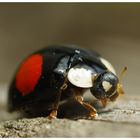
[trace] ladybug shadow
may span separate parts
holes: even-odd
[[[73,101],[70,101],[60,106],[58,112],[58,118],[65,118],[74,120],[81,119],[88,119],[89,117],[89,111],[86,109],[81,105],[77,102],[72,100]],[[98,113],[99,114],[101,114],[113,111],[111,109],[107,109],[102,106],[98,101],[88,101],[90,100],[86,101],[91,104],[94,108],[95,107]]]
[[[64,103],[59,106],[58,113],[57,117],[61,119],[65,118],[66,119],[76,120],[81,119],[87,119],[89,118],[88,113],[89,115],[89,111],[86,109],[84,107],[74,100],[70,100]],[[90,103],[91,105],[95,107],[98,113],[99,114],[101,114],[113,111],[111,109],[107,109],[103,108],[99,101],[93,101],[87,100],[86,102]],[[50,111],[47,112],[34,114],[35,113],[31,114],[22,114],[22,117],[30,118],[39,117],[45,117],[49,115],[50,113]]]

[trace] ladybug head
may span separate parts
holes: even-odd
[[[127,69],[127,67],[124,67],[124,68],[119,76],[119,78],[113,73],[110,71],[106,71],[98,75],[94,76],[92,77],[94,77],[93,80],[93,85],[90,89],[91,93],[98,99],[102,100],[107,99],[109,99],[113,101],[113,97],[112,99],[113,95],[125,94],[124,93],[124,92],[122,88],[122,85],[120,83],[122,79],[122,77],[126,71]]]
[[[93,85],[90,89],[91,93],[98,99],[105,99],[109,98],[115,94],[116,93],[119,82],[118,77],[116,75],[109,71],[106,71],[96,76],[95,77],[93,81]]]

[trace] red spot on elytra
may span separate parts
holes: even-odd
[[[21,65],[18,72],[17,71],[16,80],[16,88],[20,91],[23,96],[27,95],[28,94],[33,91],[35,87],[37,84],[42,72],[42,62],[43,64],[42,56],[39,54],[35,54],[31,56],[24,61]]]

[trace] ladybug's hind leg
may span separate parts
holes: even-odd
[[[55,100],[52,112],[50,113],[49,118],[52,119],[57,117],[57,111],[59,106],[59,102],[61,98],[61,95],[64,90],[66,90],[67,86],[67,79],[66,79],[63,84],[60,88],[57,94],[56,100]]]
[[[88,110],[89,110],[89,116],[90,118],[94,118],[98,116],[96,109],[88,103],[87,103],[83,101],[83,97],[81,95],[81,90],[79,89],[74,89],[75,93],[75,100]]]

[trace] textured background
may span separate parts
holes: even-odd
[[[139,88],[139,72],[140,66],[139,62],[140,58],[140,27],[139,29],[140,21],[140,3],[92,3],[86,4],[79,3],[71,4],[57,3],[27,4],[23,3],[19,4],[15,3],[8,4],[4,3],[0,3],[0,115],[0,120],[12,120],[17,114],[8,114],[6,111],[6,105],[7,87],[19,63],[28,55],[34,51],[51,44],[75,44],[98,51],[98,52],[112,63],[116,69],[117,73],[119,74],[123,67],[127,65],[128,70],[123,80],[124,89],[126,93],[126,101],[117,102],[118,105],[111,112],[98,114],[100,117],[95,121],[89,121],[85,120],[81,121],[62,120],[58,120],[51,122],[44,118],[14,121],[4,122],[0,123],[0,137],[79,137],[139,137],[140,121],[140,113],[139,109],[140,105]],[[27,125],[31,123],[31,126]],[[114,133],[114,128],[116,133]]]

